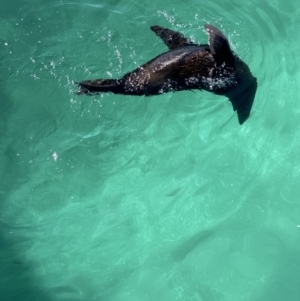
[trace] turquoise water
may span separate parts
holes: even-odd
[[[0,199],[0,292],[2,301],[27,300],[145,301],[149,300],[254,301],[300,301],[300,102],[298,88],[300,80],[299,63],[300,44],[299,27],[300,9],[297,1],[232,0],[216,1],[199,0],[183,1],[59,1],[17,1],[2,2],[0,13],[0,52],[1,62],[0,85],[1,174]],[[181,92],[146,98],[108,94],[95,96],[77,96],[74,82],[90,78],[119,77],[167,49],[148,27],[156,24],[179,31],[199,42],[208,41],[202,26],[207,22],[219,27],[228,37],[232,47],[248,65],[258,80],[258,89],[250,118],[241,127],[229,101],[223,97],[204,92]]]

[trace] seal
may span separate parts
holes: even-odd
[[[241,60],[231,49],[228,40],[222,32],[212,25],[205,24],[205,29],[209,39],[209,44],[196,44],[178,32],[158,26],[152,26],[151,29],[156,35],[162,39],[170,50],[161,54],[132,71],[126,74],[121,79],[105,79],[87,80],[77,83],[79,87],[78,94],[90,94],[106,92],[111,92],[116,94],[133,95],[146,95],[144,96],[156,95],[173,91],[191,90],[195,89],[208,91],[220,95],[226,96],[231,101],[234,111],[237,112],[239,123],[242,124],[246,121],[250,114],[257,88],[257,79],[252,75],[250,70],[246,63]]]

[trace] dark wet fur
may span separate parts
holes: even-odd
[[[187,39],[181,34],[177,32],[157,26],[152,26],[151,30],[155,32],[164,42],[170,50],[158,56],[119,79],[106,79],[88,80],[78,83],[80,89],[78,94],[90,94],[106,92],[111,92],[116,94],[143,95],[149,96],[174,91],[197,89],[204,90],[228,97],[238,115],[239,123],[242,124],[249,116],[254,100],[257,87],[257,80],[251,73],[249,67],[231,51],[228,40],[223,33],[213,26],[206,24],[205,27],[209,37],[209,45],[194,44],[191,40]]]

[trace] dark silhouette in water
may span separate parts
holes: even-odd
[[[88,94],[104,92],[110,92],[118,94],[139,95],[155,95],[172,91],[176,91],[196,89],[209,91],[219,95],[223,95],[229,98],[235,111],[237,112],[240,125],[249,117],[252,105],[254,100],[257,87],[257,80],[251,73],[249,67],[231,51],[228,40],[220,30],[213,26],[206,24],[205,28],[209,38],[209,45],[205,44],[196,44],[179,33],[159,26],[152,26],[151,30],[155,32],[164,42],[170,50],[158,56],[119,79],[106,79],[88,80],[78,83],[80,89],[78,94]]]

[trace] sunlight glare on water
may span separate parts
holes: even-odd
[[[214,1],[88,1],[17,1],[3,2],[0,12],[0,53],[2,65],[0,77],[1,118],[0,250],[1,265],[0,289],[2,301],[22,300],[88,300],[123,301],[127,300],[276,301],[298,301],[300,297],[300,198],[300,128],[299,124],[300,102],[298,90],[300,41],[298,27],[300,12],[298,3],[290,0]],[[87,79],[120,77],[168,49],[150,29],[153,24],[179,31],[197,43],[208,43],[203,27],[207,22],[221,29],[228,38],[232,49],[247,63],[259,84],[250,118],[241,127],[230,103],[225,97],[199,91],[186,91],[150,97],[141,97],[106,94],[90,96],[77,95],[75,82]]]

